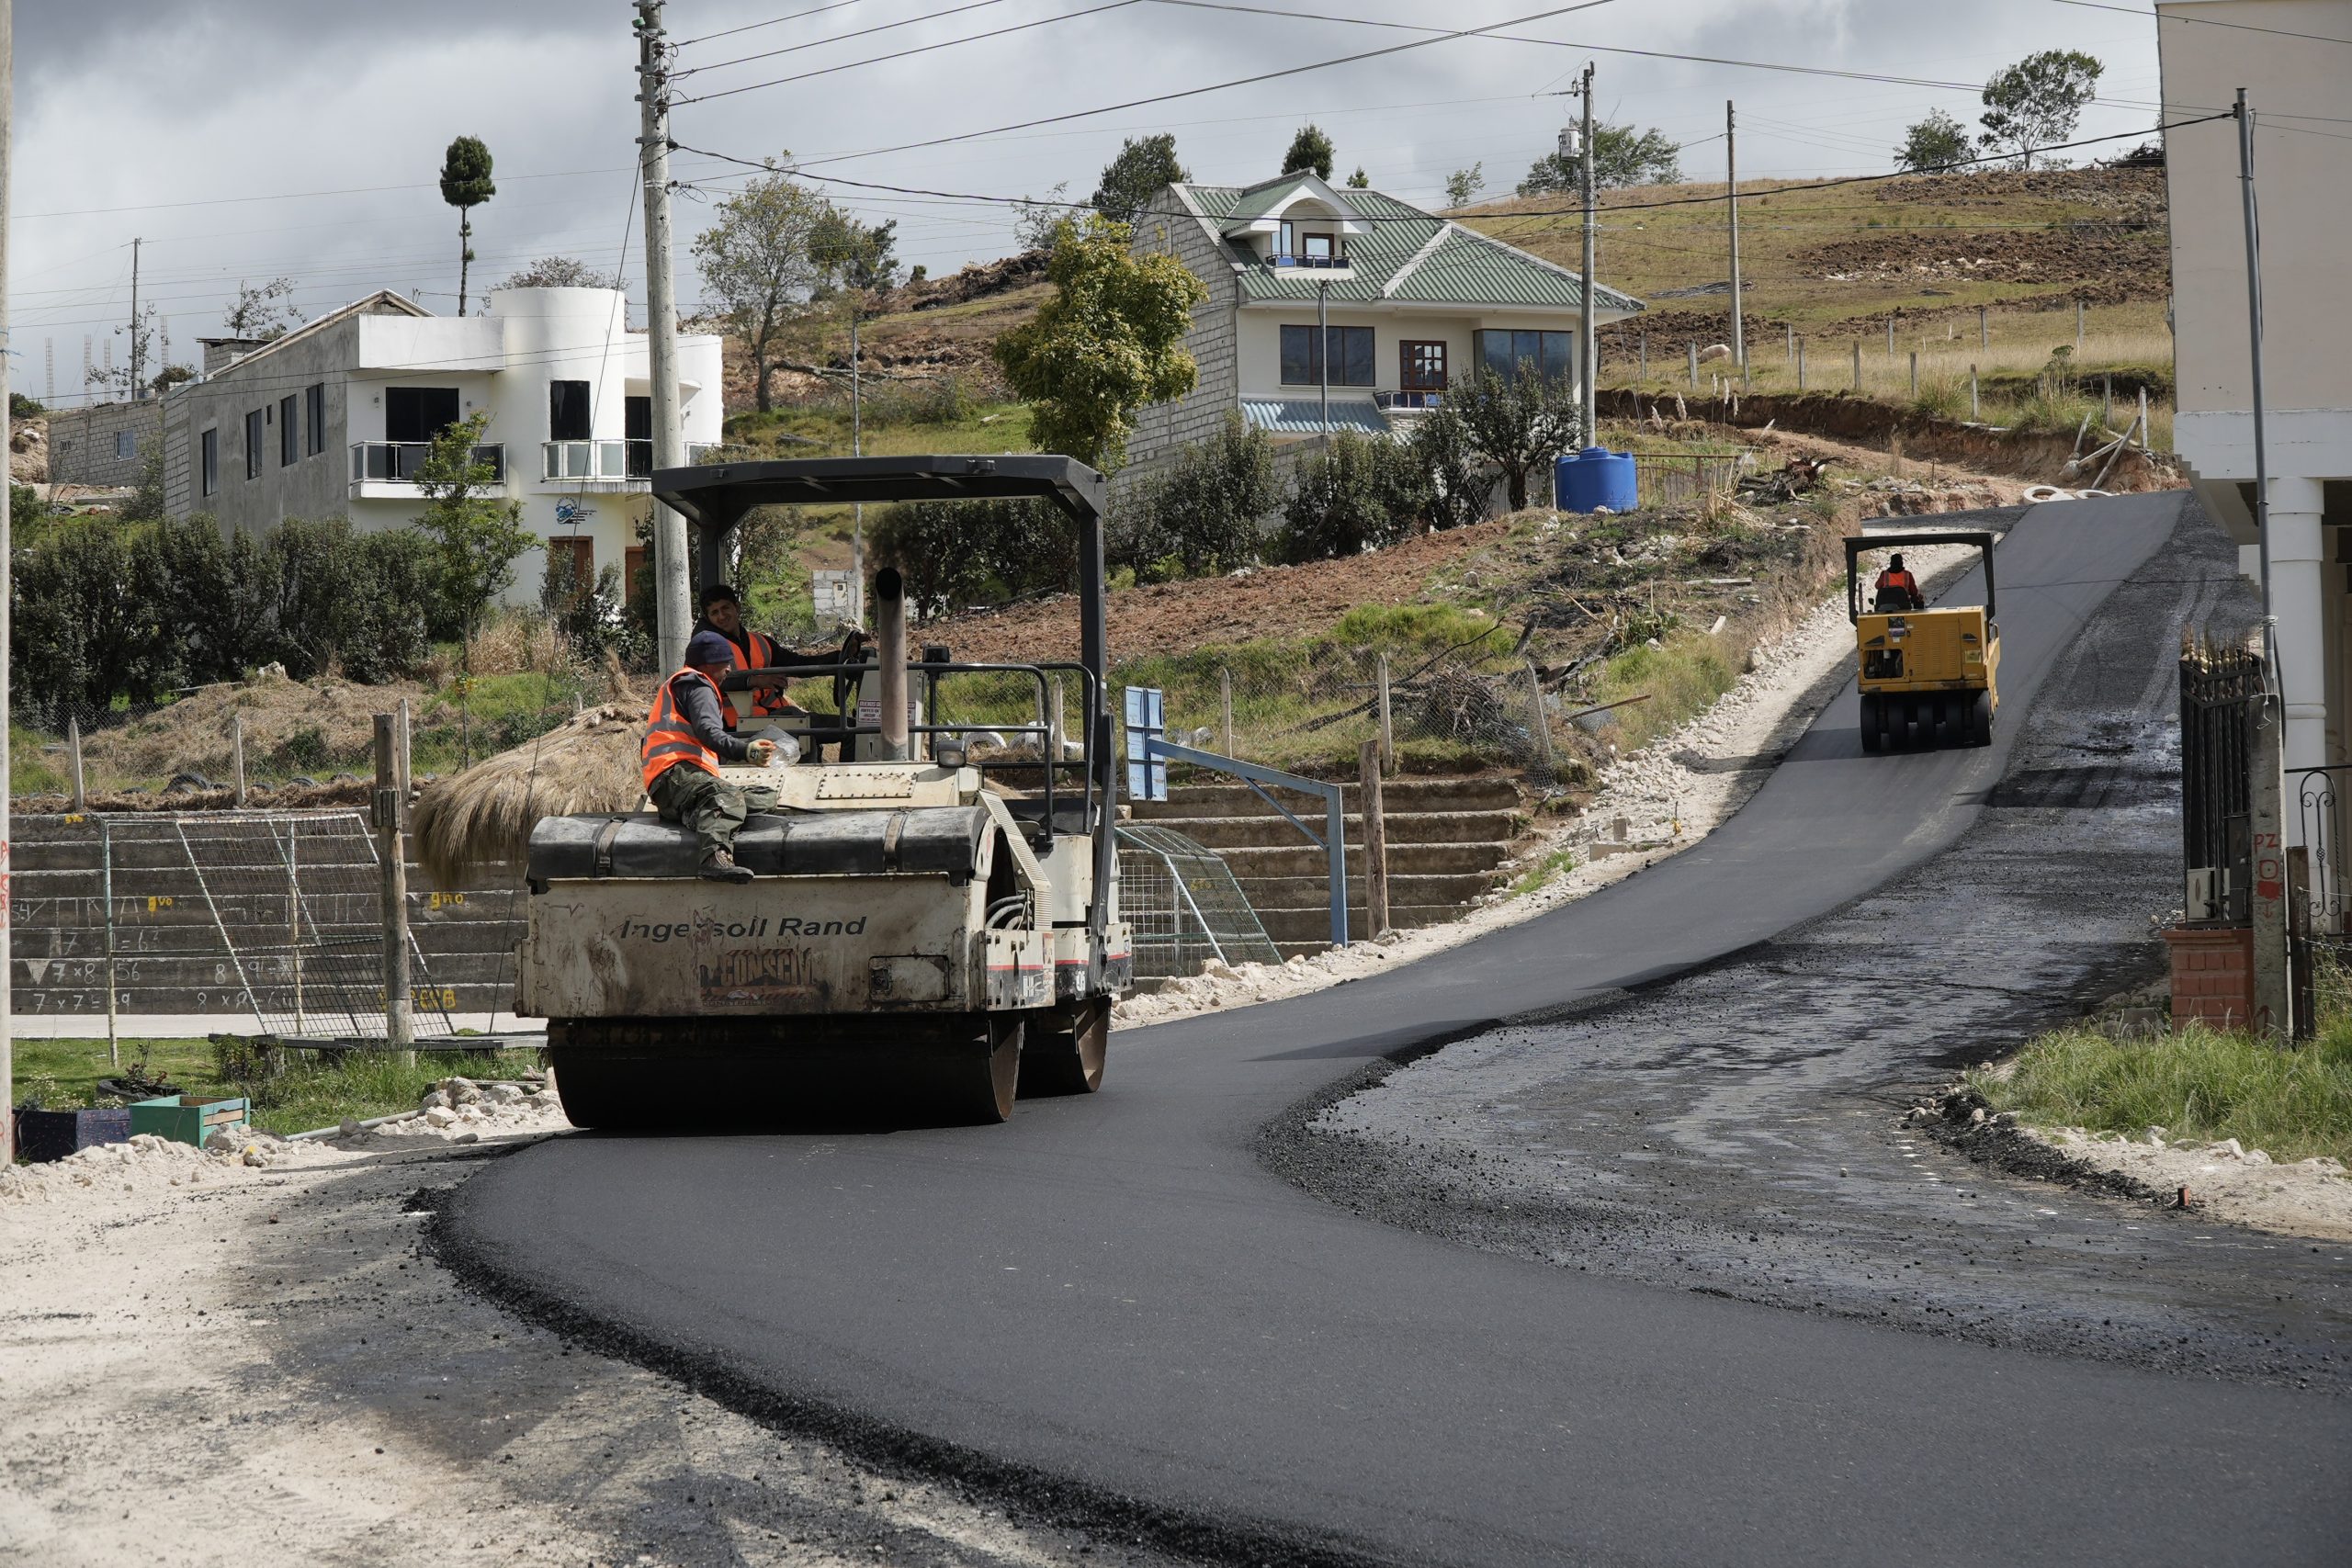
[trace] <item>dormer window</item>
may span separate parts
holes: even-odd
[[[1280,222],[1270,259],[1277,265],[1295,265],[1325,268],[1346,265],[1339,235],[1328,231],[1307,229],[1297,220],[1284,220]]]

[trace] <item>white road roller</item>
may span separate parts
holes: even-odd
[[[910,660],[895,572],[876,577],[871,658],[854,638],[833,666],[729,674],[729,689],[830,682],[836,706],[743,721],[747,739],[767,726],[792,732],[802,756],[787,767],[726,767],[726,775],[777,789],[776,809],[751,817],[733,853],[755,876],[742,885],[700,880],[695,836],[652,812],[544,818],[529,840],[527,931],[519,954],[519,1012],[548,1020],[548,1050],[566,1111],[579,1126],[780,1125],[842,1112],[896,1120],[1003,1121],[1019,1096],[1093,1092],[1102,1080],[1111,1003],[1133,979],[1128,931],[1118,916],[1112,734],[1107,701],[1102,475],[1066,457],[944,456],[734,463],[660,471],[654,491],[696,524],[702,576],[716,581],[741,516],[755,506],[1038,498],[1058,506],[1075,525],[1082,648],[1075,663],[955,663],[940,648]],[[937,716],[978,677],[996,694],[986,743]],[[1065,739],[1056,707],[1074,695],[1078,719]]]

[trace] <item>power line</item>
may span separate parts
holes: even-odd
[[[2202,25],[2316,41],[2352,44],[2352,39],[2306,33],[2239,22],[2145,10],[2136,7],[2103,3],[2099,0],[2053,0],[2053,3],[2132,16],[2160,22]]]
[[[857,4],[860,0],[833,0],[833,3],[754,23],[746,24],[681,40],[671,46],[674,49],[682,49],[718,39],[732,36],[822,14]]]
[[[1489,35],[1501,28],[1609,5],[1613,0],[1582,0],[1577,3],[1515,18],[1383,48],[1194,87],[1077,111],[1071,111],[985,130],[926,139],[918,141],[804,161],[797,166],[804,167],[923,149],[1071,121],[1294,76],[1407,51],[1461,38]]]
[[[956,39],[922,45],[875,57],[843,62],[783,77],[673,100],[677,107],[698,103],[827,75],[1068,21],[1137,4],[1141,0],[1109,0],[1102,4],[1070,12],[1016,24]]]
[[[670,80],[673,82],[700,73],[808,50],[1004,3],[1006,0],[969,0],[969,3],[893,22],[807,41],[734,59],[689,67],[671,73]]]

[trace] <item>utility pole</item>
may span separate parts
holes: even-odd
[[[1743,299],[1737,199],[1735,111],[1733,102],[1726,100],[1726,153],[1731,300],[1729,344],[1734,365],[1745,369],[1747,361],[1744,341]]]
[[[2271,665],[2274,690],[2280,693],[2276,649],[2278,632],[2272,596],[2271,542],[2266,419],[2263,304],[2261,291],[2258,213],[2254,168],[2253,120],[2245,88],[2238,88],[2234,108],[2238,128],[2248,295],[2251,384],[2251,421],[2256,474],[2255,499],[2258,539],[2266,662]]]
[[[639,57],[640,149],[645,211],[652,457],[654,471],[683,466],[684,456],[677,362],[677,341],[668,164],[669,122],[667,46],[662,26],[662,0],[636,0]],[[691,622],[685,519],[658,501],[653,509],[658,655],[664,671],[681,668]],[[718,581],[719,563],[705,562],[705,575]]]
[[[12,839],[9,737],[13,716],[8,663],[4,651],[11,646],[9,618],[12,548],[10,510],[6,487],[0,487],[0,1169],[14,1162],[13,1028],[10,965],[11,917],[9,847]],[[8,211],[10,207],[13,119],[13,0],[0,0],[0,450],[6,450],[8,435],[8,349],[11,332],[7,293]]]
[[[1321,449],[1328,453],[1331,435],[1329,402],[1329,345],[1328,316],[1328,280],[1317,279],[1317,357],[1320,401]]]
[[[1596,172],[1593,97],[1594,65],[1589,61],[1581,74],[1583,158],[1581,284],[1582,311],[1579,373],[1582,384],[1583,445],[1598,444],[1598,364],[1596,257]]]
[[[862,391],[860,327],[861,309],[855,293],[851,294],[850,331],[853,403],[853,456],[862,457]],[[854,528],[852,545],[852,621],[864,626],[865,587],[863,534],[863,502],[854,504]]]
[[[130,244],[133,252],[130,284],[130,399],[137,401],[144,395],[141,371],[142,360],[139,310],[139,297],[141,239],[135,236]]]

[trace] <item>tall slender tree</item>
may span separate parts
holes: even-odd
[[[470,209],[491,199],[497,191],[492,178],[492,156],[483,141],[473,136],[458,136],[448,145],[439,177],[440,189],[446,204],[460,209],[461,264],[458,314],[461,316],[466,312],[469,265],[475,257],[470,245]]]

